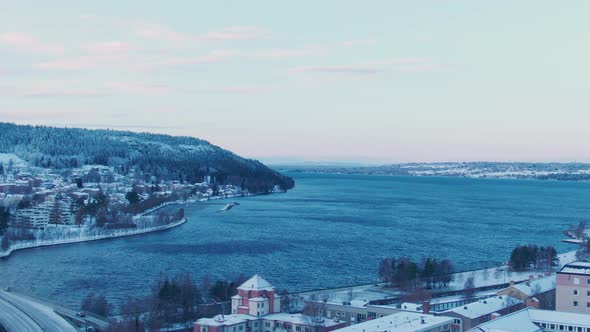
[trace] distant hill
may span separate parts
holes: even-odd
[[[113,166],[119,172],[126,175],[131,169],[147,178],[154,176],[164,180],[177,180],[193,182],[201,182],[207,174],[213,176],[218,184],[235,184],[256,193],[269,192],[277,185],[283,190],[291,189],[294,185],[294,181],[256,160],[246,159],[203,140],[191,137],[173,136],[158,134],[108,130],[93,130],[77,128],[60,128],[41,126],[18,125],[0,122],[0,153],[13,153],[33,166],[58,169],[80,167],[86,165],[100,165]]]

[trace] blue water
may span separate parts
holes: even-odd
[[[561,252],[575,247],[560,242],[564,229],[589,215],[590,204],[590,183],[452,178],[396,177],[291,173],[298,186],[288,193],[240,199],[241,205],[224,214],[215,212],[228,202],[217,201],[185,207],[189,220],[187,224],[168,231],[141,236],[102,241],[18,251],[7,259],[0,260],[0,285],[6,285],[67,305],[78,306],[82,298],[91,291],[103,294],[116,303],[130,295],[144,295],[161,273],[191,272],[197,280],[208,272],[214,277],[234,278],[240,273],[248,275],[259,273],[278,287],[294,291],[375,281],[379,259],[388,256],[410,256],[417,259],[427,255],[451,259],[458,269],[471,269],[506,261],[514,245],[532,243],[555,246]]]

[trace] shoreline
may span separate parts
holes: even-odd
[[[35,248],[70,244],[95,241],[111,239],[132,236],[161,231],[170,229],[182,225],[189,220],[185,217],[177,221],[169,224],[168,224],[146,229],[136,230],[119,233],[98,235],[84,238],[80,238],[61,240],[48,240],[30,241],[12,246],[6,251],[0,253],[0,259],[8,257],[15,251]]]
[[[72,239],[52,240],[42,240],[24,241],[11,247],[5,251],[0,251],[0,259],[7,258],[15,251],[43,247],[62,245],[86,242],[112,239],[116,238],[139,235],[166,230],[182,225],[189,220],[185,217],[180,220],[164,225],[142,229],[135,229],[131,231],[122,231],[118,233],[106,234],[102,234],[86,237],[80,237]],[[232,198],[236,198],[257,196],[262,194],[248,194],[244,195],[235,195],[219,196],[203,199],[194,199],[173,201],[164,203],[133,216],[133,221],[153,213],[163,208],[173,205],[193,204],[213,200],[220,200]]]

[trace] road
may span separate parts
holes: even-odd
[[[53,309],[47,306],[9,292],[0,291],[0,323],[10,332],[76,332],[76,329],[60,316],[55,313]]]

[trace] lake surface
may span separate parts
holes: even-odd
[[[576,248],[561,242],[563,229],[589,216],[590,202],[590,183],[452,178],[400,177],[290,173],[295,178],[297,187],[288,193],[239,199],[241,205],[227,212],[216,212],[228,201],[214,201],[185,207],[189,222],[172,230],[140,236],[101,241],[17,251],[10,258],[0,260],[0,283],[60,303],[76,307],[89,292],[103,294],[117,304],[128,295],[145,295],[161,273],[191,272],[197,280],[208,272],[214,277],[235,278],[241,273],[248,275],[259,273],[277,287],[294,291],[371,282],[377,280],[377,269],[380,259],[387,256],[410,256],[417,259],[427,255],[451,259],[459,270],[472,269],[506,261],[513,247],[520,244],[554,245],[560,252]]]

